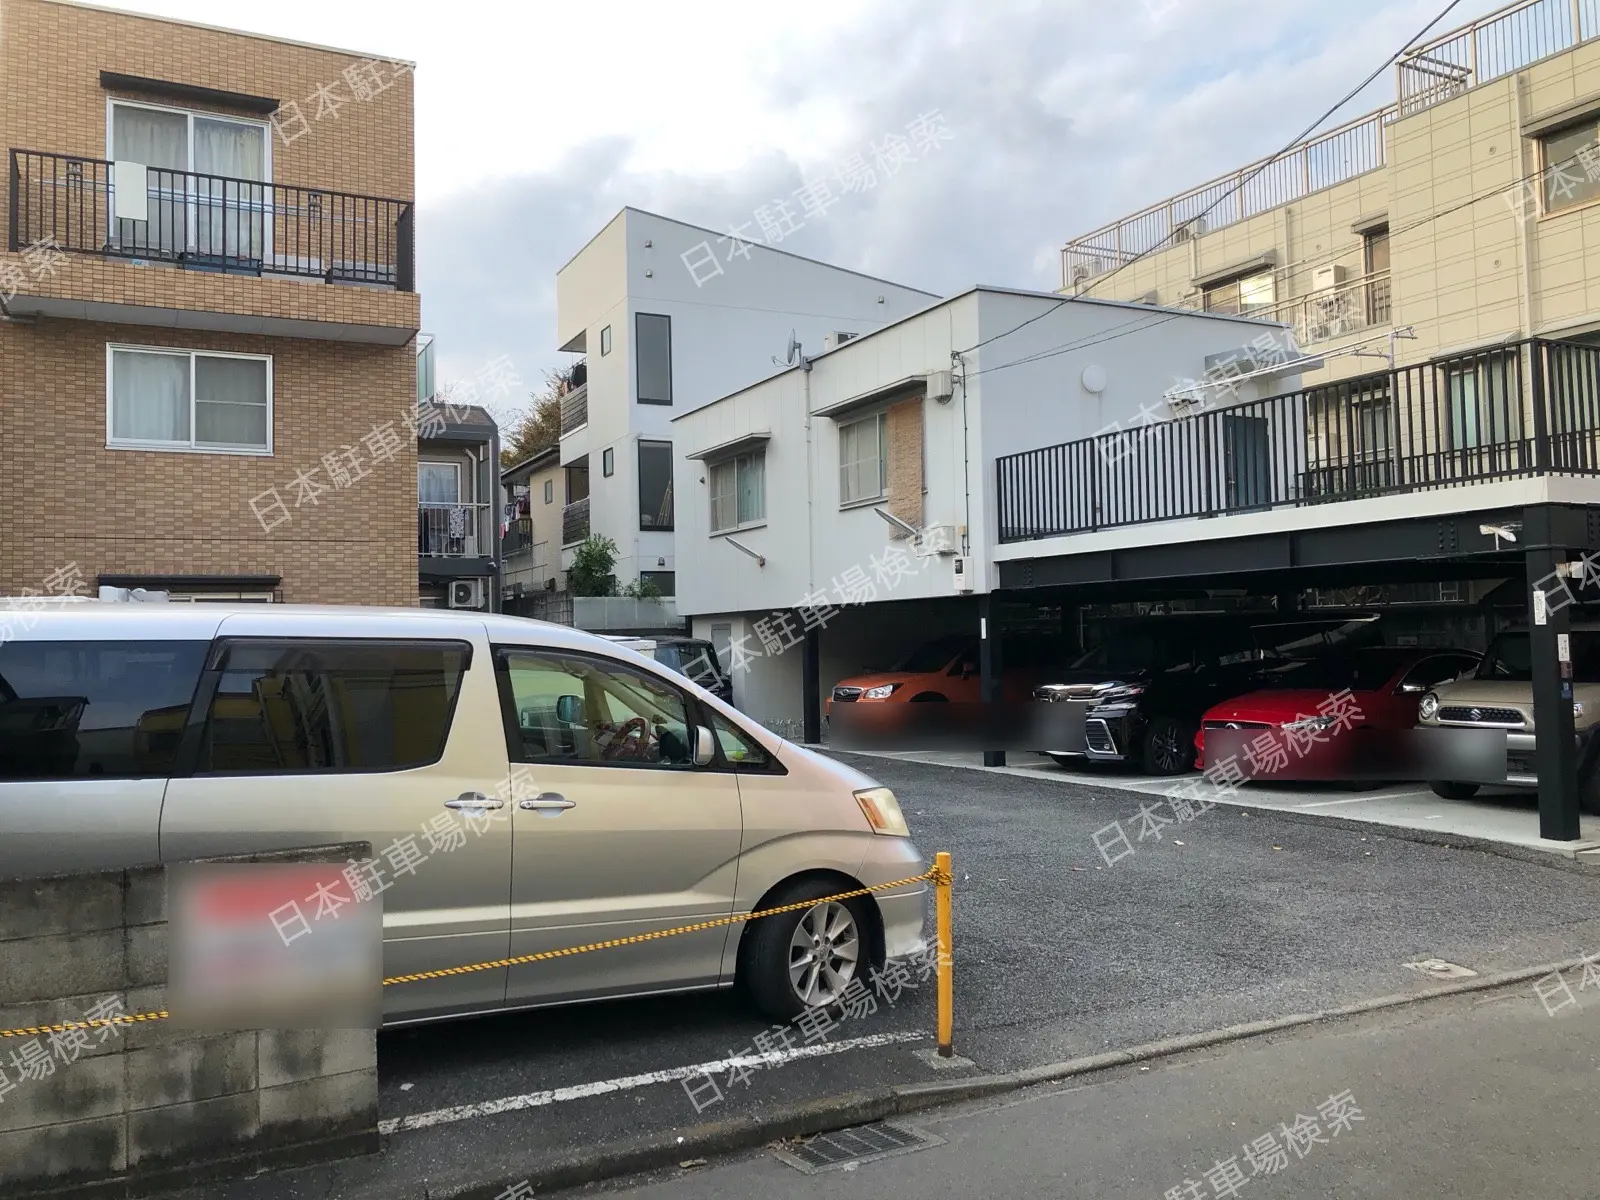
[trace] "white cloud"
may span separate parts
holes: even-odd
[[[834,166],[840,158],[935,108],[944,114],[955,140],[810,223],[784,247],[935,291],[981,282],[1057,287],[1063,241],[1277,149],[1433,16],[1442,0],[1141,0],[1117,6],[1094,0],[819,0],[800,6],[754,5],[745,0],[510,4],[463,0],[445,6],[405,0],[281,0],[270,6],[213,0],[124,0],[123,7],[416,60],[419,272],[426,325],[439,336],[440,379],[463,378],[505,354],[530,386],[555,362],[554,273],[624,203],[723,229]],[[1393,96],[1392,73],[1346,112],[1352,116]],[[1495,0],[1470,0],[1441,29],[1489,11]]]

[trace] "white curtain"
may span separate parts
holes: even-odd
[[[186,444],[190,442],[189,356],[120,351],[114,351],[112,371],[112,436],[117,439],[177,442]]]
[[[142,252],[174,254],[187,245],[184,175],[173,173],[188,170],[188,120],[186,115],[119,105],[113,107],[112,160],[141,163],[148,167],[147,179],[149,221],[117,220],[116,238],[118,246]]]
[[[264,187],[236,180],[262,181],[265,177],[263,127],[209,118],[194,118],[194,171],[202,177],[195,180],[197,207],[196,251],[203,255],[255,260],[261,258],[264,245]],[[225,179],[208,179],[203,176],[221,176]]]
[[[460,501],[460,480],[459,469],[452,463],[418,463],[419,502],[425,504],[454,504]]]
[[[198,356],[195,361],[195,441],[202,444],[244,448],[265,449],[267,445],[267,379],[266,362],[259,360]]]

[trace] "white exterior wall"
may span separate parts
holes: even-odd
[[[680,612],[787,610],[817,589],[827,590],[852,566],[868,571],[897,540],[872,505],[841,509],[838,477],[840,424],[872,407],[841,417],[811,416],[809,466],[806,415],[904,379],[949,367],[952,349],[964,349],[1050,309],[1058,301],[1035,294],[971,292],[817,359],[810,372],[792,370],[677,419],[675,444]],[[1073,302],[966,357],[967,382],[948,403],[923,403],[924,525],[967,525],[975,592],[991,591],[996,533],[995,458],[1090,436],[1118,422],[1131,426],[1142,410],[1169,414],[1161,395],[1176,384],[1202,376],[1206,357],[1240,349],[1271,327],[1243,320],[1130,306]],[[703,463],[686,456],[766,430],[766,521],[730,535],[767,558],[765,567],[710,533],[708,473]],[[897,584],[894,600],[954,595],[947,557]],[[1294,389],[1299,380],[1292,376],[1238,385],[1237,402]],[[1111,336],[1113,340],[1017,366],[1007,364],[1062,345]],[[1098,397],[1082,388],[1083,370],[1091,364],[1104,368],[1107,384]]]
[[[827,332],[875,330],[931,302],[934,296],[758,245],[727,264],[728,249],[715,232],[626,208],[560,271],[557,276],[558,334],[562,348],[585,351],[588,370],[588,426],[562,441],[563,464],[588,456],[592,531],[611,537],[619,547],[616,577],[624,586],[642,570],[677,570],[675,539],[671,532],[639,530],[637,440],[674,440],[672,417],[780,371],[791,329],[811,355],[820,352]],[[635,316],[643,312],[671,318],[673,406],[638,404],[634,345]],[[722,274],[709,276],[702,268],[698,286],[682,255],[696,262],[702,243],[722,258]],[[615,474],[602,477],[602,453],[614,450]],[[600,331],[611,325],[611,353],[600,355]],[[674,506],[681,509],[682,491],[675,479]]]

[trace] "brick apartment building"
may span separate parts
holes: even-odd
[[[410,65],[276,39],[52,0],[0,0],[0,68],[13,100],[0,111],[0,143],[10,160],[1,187],[9,229],[0,262],[0,595],[102,584],[163,587],[180,599],[238,595],[283,601],[414,605],[419,597],[413,507],[417,489],[416,358],[420,303],[413,280],[413,91]]]

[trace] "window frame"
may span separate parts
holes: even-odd
[[[206,178],[235,179],[198,172],[194,168],[195,124],[197,119],[253,126],[262,131],[262,181],[239,181],[255,184],[263,189],[262,252],[264,265],[273,261],[274,192],[273,126],[270,120],[260,120],[217,112],[107,96],[106,102],[105,161],[114,161],[115,108],[120,107],[180,115],[186,117],[186,166],[182,169],[190,176],[203,173]],[[191,246],[196,202],[185,186],[185,251]],[[107,203],[108,238],[115,238],[117,222],[114,204]]]
[[[1271,310],[1277,306],[1276,271],[1270,267],[1252,269],[1236,276],[1216,281],[1202,287],[1202,307],[1204,311],[1228,315],[1246,316]],[[1272,298],[1268,303],[1247,307],[1243,304],[1244,283],[1264,280],[1271,286]],[[1213,296],[1231,290],[1233,307],[1218,307],[1213,304]]]
[[[549,505],[554,503],[554,480],[553,478],[544,480],[543,495],[543,503]]]
[[[275,377],[273,355],[107,342],[105,352],[105,448],[113,450],[131,450],[182,453],[221,454],[251,457],[272,457],[274,453],[275,399]],[[114,356],[119,353],[157,354],[169,356],[186,355],[189,360],[189,439],[188,443],[160,440],[114,437]],[[265,447],[259,448],[197,442],[196,406],[199,402],[195,385],[197,360],[202,357],[257,361],[264,364],[266,405],[265,419]]]
[[[674,486],[674,462],[672,454],[673,443],[667,440],[639,437],[635,444],[636,483],[639,505],[639,528],[641,532],[675,532],[676,522],[676,498]],[[663,499],[671,498],[671,519],[665,524],[645,524],[643,502],[643,454],[646,446],[665,447],[667,462],[666,488]]]
[[[1600,202],[1600,181],[1589,179],[1583,171],[1575,172],[1579,181],[1594,189],[1588,194],[1564,202],[1557,206],[1551,206],[1552,189],[1550,151],[1549,144],[1553,139],[1566,137],[1587,126],[1593,144],[1600,147],[1600,112],[1591,112],[1586,116],[1556,128],[1543,131],[1535,136],[1540,179],[1539,202],[1541,216],[1556,216],[1568,214]]]
[[[448,752],[455,721],[473,664],[474,647],[469,640],[448,638],[375,638],[343,637],[321,638],[277,634],[224,636],[212,639],[206,658],[202,676],[193,698],[171,778],[324,777],[385,775],[437,768]],[[408,766],[353,770],[288,770],[261,772],[199,770],[199,758],[212,707],[223,675],[227,649],[236,646],[292,645],[355,646],[365,649],[388,647],[458,649],[463,653],[460,677],[444,717],[445,727],[437,758]]]
[[[765,747],[749,728],[709,705],[677,682],[681,677],[663,667],[654,671],[594,652],[533,644],[491,642],[490,651],[510,767],[525,765],[635,769],[689,773],[759,774],[785,776],[789,773],[775,752]],[[714,749],[713,762],[705,766],[679,766],[626,761],[615,762],[528,760],[522,756],[521,730],[517,722],[515,695],[511,685],[508,656],[515,654],[574,659],[591,662],[601,667],[646,676],[677,693],[683,701],[691,729],[698,726],[711,730]],[[739,766],[726,758],[716,728],[716,718],[737,731],[740,736],[762,748],[768,761],[760,767]]]
[[[841,509],[880,503],[886,499],[889,472],[888,451],[888,409],[878,411],[838,424],[839,459],[838,468],[839,504]],[[847,464],[845,460],[845,431],[864,425],[869,422],[875,422],[877,434],[878,489],[875,493],[848,498],[845,494],[845,484]]]
[[[614,448],[608,447],[602,451],[602,477],[611,477],[614,473]]]
[[[710,536],[716,536],[764,526],[767,522],[766,495],[765,447],[761,446],[742,453],[711,461],[706,464],[708,489],[708,523]],[[739,464],[746,461],[753,464],[758,457],[761,461],[760,515],[744,521],[739,520],[738,506],[739,488]],[[731,467],[734,472],[733,490],[731,494],[734,521],[731,525],[717,526],[716,521],[716,495],[714,482],[715,472],[722,467]]]
[[[603,357],[610,354],[612,346],[612,326],[608,324],[601,329],[599,337],[600,345],[600,355]]]
[[[633,348],[635,363],[635,397],[638,404],[672,407],[674,403],[673,336],[671,314],[654,313],[638,311],[635,315],[635,336]],[[643,393],[642,369],[644,364],[641,349],[646,341],[641,335],[640,323],[644,318],[665,321],[666,339],[666,398],[646,398]]]

